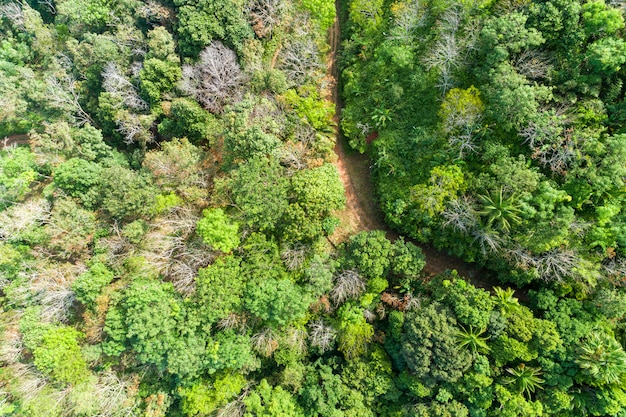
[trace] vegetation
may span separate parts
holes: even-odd
[[[0,414],[15,417],[98,416],[401,417],[626,416],[626,328],[624,190],[624,17],[615,4],[574,0],[465,2],[354,0],[339,2],[342,25],[340,63],[343,102],[339,128],[356,149],[369,152],[379,200],[388,223],[406,237],[389,239],[383,230],[363,230],[347,237],[340,218],[347,201],[333,151],[336,134],[328,33],[336,20],[334,2],[327,0],[121,0],[4,1],[0,7],[0,136],[0,236]],[[427,242],[494,270],[470,282],[454,272],[425,274],[426,258],[415,242]],[[474,284],[496,278],[500,286],[482,289]]]

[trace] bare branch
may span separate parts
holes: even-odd
[[[468,196],[464,196],[452,200],[448,202],[445,209],[442,213],[442,216],[445,220],[442,225],[447,228],[451,228],[461,233],[466,234],[475,229],[479,223],[479,218],[474,207],[472,200]]]
[[[502,247],[504,242],[503,238],[494,231],[480,228],[475,228],[471,234],[474,238],[473,242],[477,242],[481,251],[484,255],[488,253],[498,253]]]
[[[295,270],[301,267],[306,259],[306,247],[300,243],[295,245],[284,249],[281,254],[281,258],[287,269],[291,270]]]
[[[15,2],[10,2],[5,4],[0,5],[0,18],[7,18],[15,27],[20,29],[24,29],[24,17],[22,9],[19,3]]]
[[[123,105],[137,111],[145,111],[149,108],[148,104],[145,100],[141,99],[136,88],[121,72],[115,63],[109,62],[102,73],[103,81],[102,85],[105,90],[106,91],[120,98],[120,105]]]
[[[55,15],[56,15],[57,11],[53,0],[37,0],[38,4],[45,6],[48,10],[50,14]]]
[[[284,9],[285,4],[283,0],[249,0],[246,6],[246,12],[249,16],[249,20],[252,26],[254,31],[261,39],[272,34],[274,28],[278,25]]]
[[[259,353],[266,357],[270,357],[279,346],[278,337],[272,329],[266,327],[262,332],[258,333],[252,337],[253,348]]]
[[[325,324],[322,319],[318,319],[309,323],[309,339],[312,346],[318,348],[322,353],[331,349],[334,343],[336,336],[336,331],[330,326]]]
[[[320,53],[316,44],[312,38],[308,38],[297,39],[287,44],[280,52],[280,67],[285,73],[290,81],[296,84],[301,84],[325,68],[320,58]]]
[[[181,84],[181,89],[195,98],[208,110],[214,113],[219,113],[227,103],[236,99],[239,94],[238,89],[244,78],[237,60],[236,53],[218,41],[214,41],[200,53],[199,62],[192,66],[188,65],[183,67],[183,76]]]
[[[526,49],[518,56],[516,58],[513,65],[520,74],[531,80],[537,80],[546,78],[551,69],[550,60],[547,55],[539,51]]]
[[[356,270],[344,270],[335,277],[336,282],[334,287],[330,292],[330,296],[334,304],[337,305],[341,304],[350,298],[356,298],[364,292],[366,288],[365,282]]]
[[[47,88],[48,98],[53,106],[61,110],[66,111],[71,115],[75,125],[81,126],[87,123],[94,125],[93,120],[89,115],[82,107],[79,101],[79,94],[76,87],[76,81],[72,75],[68,74],[62,77],[52,76],[47,79]]]

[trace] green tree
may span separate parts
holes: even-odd
[[[222,252],[227,253],[238,247],[240,243],[238,230],[239,230],[238,224],[231,222],[223,210],[219,208],[213,209],[204,209],[203,216],[198,222],[196,226],[196,231],[206,244]]]
[[[179,45],[182,55],[196,57],[200,51],[214,40],[223,40],[237,51],[242,52],[244,40],[252,37],[253,32],[246,20],[243,11],[243,2],[231,0],[207,1],[174,0],[174,4],[177,6],[178,20],[177,30],[179,37]]]
[[[527,366],[523,363],[514,368],[507,368],[506,370],[512,376],[504,378],[503,382],[508,385],[513,385],[515,390],[519,393],[523,393],[529,398],[538,389],[543,389],[542,384],[546,381],[540,376],[542,372],[540,368]]]
[[[86,306],[91,308],[95,307],[95,303],[96,299],[100,294],[103,288],[112,282],[114,278],[114,273],[103,264],[99,262],[97,262],[91,265],[88,271],[80,275],[72,284],[72,289],[75,293],[78,300]]]
[[[419,184],[412,187],[411,192],[412,198],[422,212],[426,213],[431,217],[444,211],[445,205],[448,201],[457,197],[457,193],[464,191],[466,187],[463,172],[457,165],[451,165],[449,166],[437,166],[431,170],[430,177],[427,184]]]
[[[362,309],[357,306],[346,304],[339,309],[337,314],[338,328],[339,351],[342,352],[347,359],[352,359],[360,356],[366,353],[368,346],[374,335],[374,331],[373,326],[366,322]]]
[[[593,332],[580,344],[578,356],[576,362],[588,379],[590,383],[594,385],[615,384],[620,383],[626,373],[626,354],[623,349],[614,338],[604,333]]]
[[[141,82],[141,89],[152,105],[160,103],[164,93],[171,91],[182,76],[181,68],[178,63],[154,58],[150,58],[144,61],[142,70],[139,75]]]
[[[83,336],[81,333],[70,327],[64,326],[62,327],[52,327],[43,333],[41,341],[33,351],[34,363],[37,368],[42,372],[49,375],[55,380],[59,382],[75,385],[85,381],[89,377],[89,373],[86,362],[81,352],[79,341]]]
[[[279,386],[275,387],[270,386],[266,379],[263,379],[255,389],[243,400],[246,407],[246,411],[243,417],[304,417],[304,413],[302,409],[295,400],[293,396]]]
[[[299,286],[288,280],[284,279],[279,280],[270,278],[268,279],[255,279],[248,282],[246,288],[244,299],[245,306],[248,311],[273,326],[283,326],[303,319],[308,307],[312,300],[305,294]]]
[[[54,173],[54,184],[70,196],[77,198],[87,207],[92,209],[96,207],[99,201],[98,190],[103,169],[101,165],[78,158],[72,158],[58,166]]]
[[[401,278],[410,279],[414,279],[418,277],[426,264],[425,256],[419,247],[410,242],[405,242],[404,238],[401,237],[394,241],[390,258],[390,269],[393,274]]]
[[[131,221],[141,217],[146,217],[151,213],[156,193],[152,187],[147,176],[138,173],[129,169],[119,166],[113,166],[102,171],[101,181],[98,190],[102,199],[102,208],[113,218],[117,220],[127,221]]]
[[[182,97],[183,98],[175,98],[171,103],[169,110],[165,109],[164,112],[166,117],[158,126],[159,133],[167,138],[181,138],[186,137],[191,142],[195,144],[199,144],[207,141],[211,144],[211,134],[217,129],[215,119],[209,112],[205,110],[194,100]]]
[[[198,415],[209,415],[217,409],[225,405],[236,396],[239,394],[246,384],[245,378],[239,374],[231,374],[227,372],[218,374],[211,380],[201,380],[190,387],[182,387],[178,389],[182,399],[181,409],[185,415],[193,416]]]
[[[27,148],[21,147],[17,147],[7,150],[0,150],[0,209],[19,201],[24,197],[30,188],[32,182],[36,180],[39,176],[36,170],[36,165],[34,156]]]
[[[196,282],[196,289],[195,298],[199,306],[203,306],[199,310],[199,314],[206,325],[211,325],[220,319],[224,318],[230,313],[239,311],[243,303],[243,296],[245,285],[245,280],[240,265],[240,260],[233,256],[219,257],[213,264],[199,270]]]
[[[299,394],[299,402],[304,406],[306,417],[331,416],[344,416],[341,410],[345,404],[342,400],[345,394],[346,388],[340,376],[334,373],[330,365],[324,364],[319,360],[314,363],[307,366],[307,370],[302,388]]]
[[[108,355],[118,355],[128,349],[132,349],[140,363],[151,364],[162,370],[167,367],[167,355],[177,341],[180,327],[183,322],[184,314],[181,304],[171,284],[147,279],[137,279],[125,290],[121,299],[110,308],[107,314],[104,331],[108,335],[102,350]]]
[[[346,268],[356,268],[362,273],[370,279],[384,277],[389,269],[391,256],[393,247],[391,242],[385,236],[384,231],[371,231],[369,232],[362,232],[351,237],[344,247],[345,251],[344,262]]]
[[[453,383],[459,379],[471,364],[471,354],[464,349],[460,349],[455,339],[456,329],[456,321],[451,311],[436,301],[426,306],[410,311],[405,319],[401,341],[401,354],[409,370],[419,378],[424,378],[426,383],[447,382]]]
[[[274,231],[288,204],[288,180],[284,176],[283,169],[276,160],[263,158],[254,158],[240,166],[237,170],[232,173],[230,178],[218,185],[225,197],[226,201],[230,201],[237,210],[236,217],[241,219],[242,223],[251,228],[266,231]]]

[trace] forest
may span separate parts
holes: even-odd
[[[610,0],[312,0],[0,0],[0,415],[11,417],[542,417],[626,417],[626,55],[624,2]],[[379,205],[386,230],[354,229],[345,224],[350,205],[338,165],[337,141],[344,141],[370,161],[374,193],[357,197]],[[463,276],[454,269],[427,274],[426,245],[477,266],[480,277]]]

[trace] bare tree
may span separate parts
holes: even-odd
[[[281,254],[281,258],[287,269],[291,270],[295,270],[300,268],[304,263],[306,259],[306,247],[300,243],[295,245],[291,246],[284,249]]]
[[[626,278],[626,259],[622,257],[614,256],[604,260],[602,264],[602,269],[605,274],[614,282],[623,284]]]
[[[278,340],[278,336],[273,330],[269,328],[265,328],[264,330],[258,333],[252,337],[253,348],[262,355],[266,357],[270,357],[279,346]]]
[[[172,19],[173,11],[169,8],[164,6],[155,0],[149,0],[142,3],[137,12],[140,16],[144,18],[152,25],[159,24],[163,26]]]
[[[462,159],[468,154],[473,153],[477,151],[478,147],[476,143],[476,131],[474,130],[474,126],[466,126],[463,131],[455,134],[451,134],[448,138],[448,142],[451,147],[458,149],[459,154],[459,158]]]
[[[19,362],[23,354],[24,349],[24,345],[18,325],[5,328],[0,345],[0,360],[6,364],[13,364]]]
[[[102,73],[103,82],[102,87],[108,92],[120,98],[120,104],[137,111],[145,111],[149,108],[148,103],[139,96],[137,89],[121,72],[117,65],[110,61],[105,67]]]
[[[575,251],[567,249],[561,249],[557,248],[543,253],[535,258],[533,263],[540,277],[546,281],[555,281],[559,282],[568,277],[574,277],[575,275],[574,268],[579,264],[579,258]]]
[[[476,27],[469,24],[462,37],[457,36],[460,30],[464,20],[465,12],[463,7],[452,6],[445,11],[437,22],[438,38],[423,59],[423,63],[430,69],[438,69],[440,73],[440,79],[437,87],[441,89],[444,94],[454,86],[454,81],[453,72],[464,64],[469,52],[473,50],[478,31]]]
[[[223,329],[236,330],[241,333],[245,333],[248,329],[248,319],[250,318],[243,314],[230,313],[229,315],[221,319],[217,324],[218,328]]]
[[[527,271],[535,266],[535,259],[531,253],[523,247],[517,245],[514,247],[508,249],[505,253],[505,257],[515,265],[515,267],[519,268],[525,271]]]
[[[518,133],[532,150],[532,158],[537,160],[540,164],[557,174],[565,174],[573,161],[575,160],[579,149],[579,145],[586,139],[578,134],[571,127],[567,127],[568,122],[567,118],[557,114],[554,114],[532,121]]]
[[[498,253],[502,247],[504,243],[503,239],[498,233],[494,231],[481,228],[477,228],[473,230],[471,234],[474,238],[473,242],[477,242],[482,253],[485,255],[488,253]]]
[[[69,74],[61,76],[50,76],[47,80],[47,88],[48,98],[53,106],[59,109],[67,112],[71,115],[73,123],[79,127],[87,123],[95,124],[90,116],[82,107],[79,100],[80,96],[77,90],[76,81],[73,76]]]
[[[214,260],[215,255],[208,246],[196,240],[189,242],[170,258],[170,262],[165,272],[166,278],[170,280],[178,291],[182,294],[187,296],[191,294],[195,291],[196,281],[195,279],[199,269],[207,266]]]
[[[247,384],[237,398],[218,409],[215,415],[217,417],[243,417],[245,412],[245,405],[243,400],[246,398],[249,393],[250,388],[250,384]]]
[[[449,201],[446,206],[445,210],[442,212],[442,216],[445,220],[442,225],[447,228],[451,228],[463,234],[467,234],[476,228],[479,223],[479,218],[474,207],[472,200],[468,196],[463,196]]]
[[[0,5],[0,18],[6,18],[17,28],[24,29],[24,17],[23,13],[22,8],[18,2],[11,2]]]
[[[581,259],[575,251],[570,249],[558,248],[536,255],[525,249],[520,246],[518,246],[511,249],[507,250],[506,255],[512,261],[516,267],[526,271],[534,269],[539,277],[545,281],[549,282],[554,281],[560,282],[568,278],[579,278],[575,268],[580,265]]]
[[[284,0],[249,0],[246,6],[246,11],[249,17],[249,20],[255,33],[261,38],[265,37],[272,34],[274,28],[279,24],[285,4]]]
[[[295,350],[300,355],[305,355],[307,348],[306,343],[306,339],[308,335],[304,329],[294,328],[296,327],[289,327],[286,331],[282,338],[282,342],[286,345]]]
[[[323,353],[331,349],[334,343],[336,336],[336,331],[330,326],[324,323],[323,319],[318,319],[309,323],[309,339],[312,346],[318,349]]]
[[[16,363],[10,366],[9,374],[13,376],[16,382],[15,389],[22,401],[28,402],[36,398],[47,385],[45,377],[37,370],[33,364]]]
[[[153,142],[154,138],[151,129],[154,123],[154,115],[140,115],[123,110],[117,112],[115,120],[118,127],[116,130],[121,134],[125,143],[130,144],[136,143],[145,148],[149,143]]]
[[[323,70],[324,66],[320,58],[320,52],[314,40],[309,37],[294,40],[286,45],[280,52],[280,56],[279,67],[283,70],[290,81],[296,84],[300,84],[304,82],[309,78],[315,74]]]
[[[139,405],[132,397],[132,388],[135,383],[131,378],[121,378],[114,372],[109,370],[100,375],[97,382],[94,387],[93,396],[96,400],[99,411],[98,417],[112,417],[120,415],[133,416]]]
[[[373,310],[369,309],[364,309],[363,311],[363,315],[366,321],[370,323],[373,323],[377,318],[376,314]]]
[[[366,288],[365,282],[358,272],[354,270],[344,270],[335,276],[335,285],[330,292],[330,296],[334,304],[337,305],[341,304],[350,298],[356,298],[364,292]]]
[[[238,63],[236,53],[218,41],[214,41],[201,52],[198,63],[192,66],[188,65],[183,66],[183,76],[181,84],[181,89],[195,98],[208,110],[214,113],[219,113],[227,103],[239,95],[238,88],[245,79]]]
[[[453,79],[452,72],[461,65],[461,50],[454,33],[443,33],[424,57],[424,63],[428,69],[438,69],[440,72],[440,80],[438,86],[444,93],[453,87]]]
[[[536,80],[546,78],[551,69],[550,60],[546,54],[536,50],[526,49],[515,58],[514,63],[514,67],[516,68],[517,72],[529,79]]]
[[[11,241],[15,239],[19,239],[21,233],[34,227],[42,225],[50,218],[51,205],[45,198],[39,198],[37,199],[31,199],[23,203],[13,205],[4,211],[0,212],[0,241]]]
[[[31,294],[32,298],[41,306],[41,319],[46,322],[68,322],[72,317],[76,301],[76,298],[71,286],[74,281],[79,275],[88,269],[82,264],[76,265],[66,263],[64,264],[51,264],[39,269],[31,275],[29,284],[26,286]]]
[[[282,164],[288,168],[288,174],[290,175],[300,170],[307,168],[307,153],[308,149],[301,143],[286,142],[285,145],[278,149],[278,155]]]
[[[393,39],[405,42],[411,42],[414,40],[417,30],[418,30],[426,25],[428,14],[428,10],[420,4],[419,0],[414,0],[404,3],[400,3],[400,5],[394,12],[394,23],[395,25],[390,32],[389,39]]]

